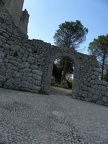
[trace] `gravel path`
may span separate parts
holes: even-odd
[[[72,91],[73,90],[64,88],[53,86],[51,86],[50,94],[57,95],[68,95],[72,93]]]
[[[106,107],[90,103],[73,99],[68,96],[54,95],[41,95],[33,93],[13,91],[13,90],[0,89],[0,144],[108,144],[108,108]]]

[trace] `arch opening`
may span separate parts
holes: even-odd
[[[78,95],[80,87],[80,64],[77,58],[73,53],[67,53],[63,52],[65,53],[58,53],[50,57],[50,59],[48,67],[47,71],[48,70],[45,78],[44,81],[45,82],[43,86],[43,90],[49,93],[50,95],[51,91],[51,82],[53,70],[53,63],[54,65],[55,60],[60,59],[65,57],[69,59],[70,59],[73,64],[73,72],[74,80],[72,86],[72,94],[71,92],[72,96],[74,96]]]
[[[56,95],[54,94],[70,95],[72,94],[72,87],[74,80],[74,62],[71,58],[62,56],[62,57],[56,59],[53,63],[53,67],[51,80],[50,93]]]

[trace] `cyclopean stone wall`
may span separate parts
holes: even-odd
[[[55,59],[59,58],[64,56],[72,59],[74,63],[75,66],[74,71],[74,81],[72,91],[72,97],[75,98],[91,102],[97,103],[103,105],[108,106],[108,83],[99,79],[100,71],[95,57],[82,54],[72,49],[69,50],[65,49],[61,49],[48,43],[46,43],[40,40],[29,40],[26,35],[21,32],[19,28],[15,26],[11,18],[11,17],[5,7],[4,4],[0,4],[0,88],[4,88],[34,92],[38,93],[40,91],[45,91],[49,92],[50,90],[51,76],[52,75],[53,63]]]
[[[27,35],[28,23],[29,19],[29,15],[26,9],[23,11],[22,10],[24,2],[24,0],[2,0],[5,4],[6,7],[10,14],[15,25],[20,28],[20,29],[23,33]]]

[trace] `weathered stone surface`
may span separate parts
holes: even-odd
[[[99,100],[95,103],[102,105],[105,103],[101,100]]]
[[[108,97],[104,96],[102,98],[103,102],[106,102],[104,103],[108,102]]]
[[[4,76],[0,75],[0,82],[5,82],[6,80],[6,78]]]

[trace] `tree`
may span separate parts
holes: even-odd
[[[101,70],[101,80],[103,80],[105,68],[105,64],[106,66],[108,63],[108,33],[106,36],[102,35],[98,36],[98,38],[93,40],[94,41],[90,43],[88,49],[89,53],[96,56],[100,66]]]
[[[107,69],[105,74],[103,78],[104,80],[108,82],[108,69]]]
[[[76,20],[76,22],[67,22],[67,21],[59,25],[59,29],[56,32],[54,36],[55,45],[61,48],[70,49],[70,48],[77,49],[80,43],[83,43],[81,42],[85,41],[86,37],[87,32],[88,34],[88,29],[83,26],[79,20]],[[65,57],[64,63],[64,67],[63,71],[62,80],[64,79],[66,72],[68,59],[66,58]]]
[[[57,59],[53,66],[53,75],[58,82],[60,83],[62,78],[62,71],[63,73],[65,59],[67,57],[62,57],[61,59]],[[66,73],[71,74],[73,73],[73,61],[71,59],[67,58],[68,59],[67,64],[67,66]]]

